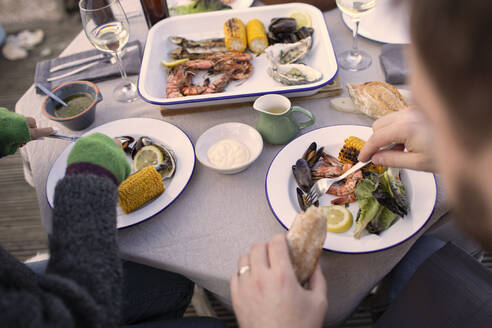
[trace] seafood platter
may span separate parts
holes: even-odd
[[[156,24],[149,32],[144,52],[138,84],[138,90],[143,99],[150,103],[165,106],[170,109],[250,101],[264,94],[281,93],[287,96],[304,96],[313,94],[333,79],[338,71],[337,62],[322,12],[316,8],[306,4],[293,3],[283,5],[267,6],[235,10],[228,10],[190,15],[172,17]]]
[[[119,187],[119,203],[117,209],[117,227],[122,228],[130,226],[148,219],[166,208],[177,198],[186,187],[193,172],[195,163],[194,147],[185,133],[172,124],[158,120],[143,118],[132,118],[112,122],[98,127],[84,134],[84,136],[99,132],[119,140],[126,154],[132,170],[131,174]],[[53,208],[54,200],[54,193],[57,182],[65,176],[66,164],[72,145],[69,145],[59,156],[53,165],[49,173],[46,185],[46,194],[49,205]],[[151,168],[155,175],[144,172]]]
[[[346,253],[365,253],[379,251],[393,247],[410,238],[422,228],[430,217],[436,201],[437,191],[434,176],[430,173],[376,166],[372,163],[342,180],[331,184],[327,192],[311,205],[307,199],[307,195],[316,181],[323,178],[334,178],[342,174],[356,163],[359,150],[373,132],[369,127],[349,125],[339,125],[314,130],[295,139],[281,150],[273,160],[267,173],[265,187],[270,207],[277,220],[288,230],[297,213],[312,205],[321,207],[327,216],[328,226],[324,249]]]

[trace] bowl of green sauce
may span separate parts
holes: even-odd
[[[54,121],[61,123],[69,129],[77,131],[82,130],[88,127],[94,122],[96,105],[103,99],[98,87],[94,83],[86,81],[72,81],[64,84],[51,91],[69,106],[63,106],[47,96],[43,104],[42,109],[45,116]]]

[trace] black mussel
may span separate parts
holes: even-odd
[[[282,32],[283,33],[287,32],[288,33],[292,33],[296,31],[297,29],[297,23],[295,19],[293,18],[282,17],[280,18],[273,18],[269,26],[269,31],[276,33]]]
[[[276,36],[279,41],[279,42],[284,43],[291,43],[291,36],[295,33],[293,32],[279,32],[274,34],[276,35]]]
[[[324,147],[319,148],[316,153],[308,162],[308,163],[311,168],[318,162],[320,158],[323,153],[324,149]]]
[[[314,31],[314,29],[303,26],[298,30],[295,32],[296,36],[300,39],[304,39],[312,35]]]
[[[299,188],[297,186],[296,190],[298,203],[301,209],[301,210],[305,211],[310,205],[307,201],[306,196],[303,191]]]
[[[298,203],[301,209],[301,210],[305,211],[309,206],[313,205],[317,207],[319,206],[319,201],[317,201],[313,204],[311,204],[307,201],[306,196],[306,194],[298,187],[297,186],[296,191]]]
[[[311,170],[307,161],[303,159],[298,159],[300,160],[297,160],[295,165],[295,169],[293,169],[294,176],[299,187],[306,192],[307,192],[311,189],[312,183]]]
[[[302,156],[302,158],[309,162],[311,158],[315,156],[317,148],[317,146],[316,142],[312,142],[308,147]]]
[[[133,144],[133,148],[132,146],[130,152],[132,159],[133,159],[138,151],[144,146],[151,145],[154,143],[151,138],[145,136],[142,136]]]
[[[122,149],[126,152],[130,150],[131,146],[135,141],[135,140],[133,137],[129,136],[121,136],[114,138],[117,139],[121,144]]]

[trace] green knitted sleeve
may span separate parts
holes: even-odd
[[[100,133],[96,133],[89,136],[81,138],[76,142],[67,159],[67,166],[76,163],[89,163],[100,166],[112,172],[119,184],[128,177],[131,171],[131,169],[124,152],[115,142],[112,138]]]
[[[6,108],[0,107],[0,157],[1,157],[15,153],[19,145],[27,142],[31,140],[29,130],[24,116],[8,111]]]

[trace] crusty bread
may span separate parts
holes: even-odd
[[[354,104],[358,107],[361,112],[373,118],[379,118],[385,115],[402,109],[408,106],[407,102],[396,88],[393,86],[384,82],[374,81],[375,82],[357,83],[347,83],[347,91]]]
[[[359,107],[355,105],[351,99],[352,98],[346,97],[337,97],[339,98],[332,99],[330,102],[331,106],[335,109],[342,112],[353,113],[360,113]]]
[[[287,234],[287,241],[289,248],[290,258],[294,268],[297,278],[302,285],[309,280],[314,271],[320,255],[321,255],[323,244],[326,237],[327,225],[326,218],[322,210],[314,206],[310,206],[305,212],[300,212],[296,217],[290,229]]]

